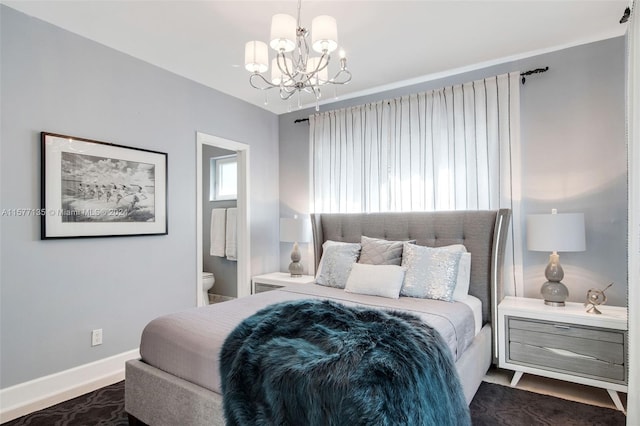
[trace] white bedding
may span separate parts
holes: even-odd
[[[479,333],[482,328],[482,302],[478,298],[471,295],[466,295],[466,297],[459,300],[459,302],[466,304],[472,311],[475,324],[475,336]]]

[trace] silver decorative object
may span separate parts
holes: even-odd
[[[592,289],[588,290],[587,295],[587,299],[583,306],[587,307],[590,305],[586,312],[596,314],[601,314],[601,310],[600,312],[596,307],[606,303],[607,299],[605,292],[607,289],[613,285],[612,281],[608,286],[601,290],[597,289]]]

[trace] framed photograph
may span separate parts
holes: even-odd
[[[41,132],[42,201],[41,222],[41,239],[151,235],[164,235],[168,234],[167,209],[167,153],[134,148],[70,136]]]

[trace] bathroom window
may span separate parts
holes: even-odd
[[[210,201],[227,200],[235,200],[237,197],[237,154],[228,156],[214,157],[210,159]]]

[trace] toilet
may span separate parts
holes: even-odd
[[[204,304],[207,305],[209,304],[208,290],[212,288],[215,282],[215,278],[212,272],[203,272],[202,275],[202,282],[203,288],[202,286]]]

